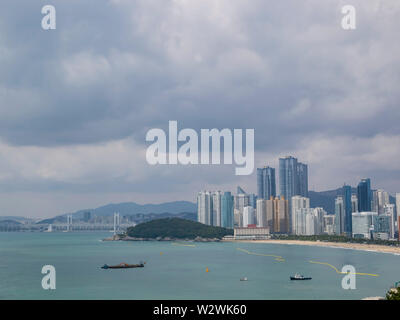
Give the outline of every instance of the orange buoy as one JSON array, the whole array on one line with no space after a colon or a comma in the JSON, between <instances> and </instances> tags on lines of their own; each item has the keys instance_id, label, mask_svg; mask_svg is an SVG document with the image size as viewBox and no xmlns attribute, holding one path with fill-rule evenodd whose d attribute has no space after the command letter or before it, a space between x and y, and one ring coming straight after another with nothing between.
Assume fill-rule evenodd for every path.
<instances>
[{"instance_id":1,"label":"orange buoy","mask_svg":"<svg viewBox=\"0 0 400 320\"><path fill-rule=\"evenodd\" d=\"M209 272L209 270L210 269L206 268L206 272Z\"/></svg>"}]
</instances>

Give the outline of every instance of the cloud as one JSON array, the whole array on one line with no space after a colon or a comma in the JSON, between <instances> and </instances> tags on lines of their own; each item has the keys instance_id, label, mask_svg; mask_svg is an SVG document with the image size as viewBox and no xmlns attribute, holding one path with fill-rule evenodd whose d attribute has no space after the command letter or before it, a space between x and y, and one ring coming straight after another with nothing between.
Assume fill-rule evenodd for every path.
<instances>
[{"instance_id":1,"label":"cloud","mask_svg":"<svg viewBox=\"0 0 400 320\"><path fill-rule=\"evenodd\" d=\"M331 0L322 2L317 0L268 2L257 0L251 2L221 0L185 1L126 0L102 1L53 1L57 11L57 30L44 31L40 28L41 4L26 0L19 3L4 0L0 5L0 137L1 141L0 186L3 192L31 192L36 189L43 193L79 191L106 194L144 190L157 199L190 195L205 186L226 188L240 183L255 191L255 177L236 179L229 167L206 168L147 167L144 162L145 134L151 128L167 128L169 120L177 120L180 128L255 128L257 162L276 165L278 156L289 154L297 155L310 163L310 183L317 188L333 187L347 180L355 181L362 176L373 176L377 184L394 192L400 188L393 177L397 175L399 123L400 44L397 40L400 8L398 1L352 1L357 10L357 30L345 32L341 27L341 7L346 1Z\"/></svg>"}]
</instances>

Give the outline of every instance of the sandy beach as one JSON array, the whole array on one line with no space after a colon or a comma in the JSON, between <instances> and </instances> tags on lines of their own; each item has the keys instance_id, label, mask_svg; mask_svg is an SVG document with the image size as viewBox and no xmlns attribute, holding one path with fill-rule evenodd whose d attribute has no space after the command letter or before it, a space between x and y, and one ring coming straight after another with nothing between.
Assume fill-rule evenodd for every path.
<instances>
[{"instance_id":1,"label":"sandy beach","mask_svg":"<svg viewBox=\"0 0 400 320\"><path fill-rule=\"evenodd\" d=\"M235 242L260 243L278 244L295 245L299 245L316 246L349 249L367 251L371 251L383 253L387 253L396 254L400 255L400 247L394 247L381 245L369 244L345 243L332 242L314 241L289 240L288 240L231 240Z\"/></svg>"}]
</instances>

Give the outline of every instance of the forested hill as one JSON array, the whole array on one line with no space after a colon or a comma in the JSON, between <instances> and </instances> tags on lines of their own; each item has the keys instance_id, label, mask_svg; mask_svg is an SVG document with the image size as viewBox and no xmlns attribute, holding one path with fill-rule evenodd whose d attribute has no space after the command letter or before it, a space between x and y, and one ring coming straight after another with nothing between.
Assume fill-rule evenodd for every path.
<instances>
[{"instance_id":1,"label":"forested hill","mask_svg":"<svg viewBox=\"0 0 400 320\"><path fill-rule=\"evenodd\" d=\"M189 239L195 239L196 237L207 238L218 238L220 239L226 235L233 235L233 230L220 227L215 227L202 224L198 222L177 218L168 218L164 219L158 219L147 222L128 228L127 233L128 237L140 238L155 239L159 237L164 238Z\"/></svg>"}]
</instances>

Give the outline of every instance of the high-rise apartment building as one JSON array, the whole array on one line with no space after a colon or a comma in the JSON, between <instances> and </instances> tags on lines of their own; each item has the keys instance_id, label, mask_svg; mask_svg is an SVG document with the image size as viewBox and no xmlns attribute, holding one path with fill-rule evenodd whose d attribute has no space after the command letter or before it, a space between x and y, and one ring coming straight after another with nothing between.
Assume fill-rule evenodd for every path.
<instances>
[{"instance_id":1,"label":"high-rise apartment building","mask_svg":"<svg viewBox=\"0 0 400 320\"><path fill-rule=\"evenodd\" d=\"M390 203L389 198L389 193L383 190L379 189L377 190L372 192L373 196L372 197L372 206L371 210L374 212L376 212L379 214L383 214L384 210L384 206Z\"/></svg>"},{"instance_id":2,"label":"high-rise apartment building","mask_svg":"<svg viewBox=\"0 0 400 320\"><path fill-rule=\"evenodd\" d=\"M271 233L284 233L286 234L290 232L289 227L289 205L288 201L283 197L279 197L281 198L277 198L266 200L267 204L266 206L267 210L267 223L270 228Z\"/></svg>"},{"instance_id":3,"label":"high-rise apartment building","mask_svg":"<svg viewBox=\"0 0 400 320\"><path fill-rule=\"evenodd\" d=\"M306 197L308 196L308 168L306 164L301 163L294 157L289 156L287 157L279 159L279 176L280 196L282 196L286 199L290 201L292 196L298 195Z\"/></svg>"},{"instance_id":4,"label":"high-rise apartment building","mask_svg":"<svg viewBox=\"0 0 400 320\"><path fill-rule=\"evenodd\" d=\"M256 210L256 221L257 227L267 227L267 204L266 200L262 199L258 199L257 201Z\"/></svg>"},{"instance_id":5,"label":"high-rise apartment building","mask_svg":"<svg viewBox=\"0 0 400 320\"><path fill-rule=\"evenodd\" d=\"M330 235L336 234L335 233L335 215L328 215L328 214L324 216L324 233Z\"/></svg>"},{"instance_id":6,"label":"high-rise apartment building","mask_svg":"<svg viewBox=\"0 0 400 320\"><path fill-rule=\"evenodd\" d=\"M198 193L197 200L198 209L197 213L198 217L198 222L208 225L212 225L213 220L212 215L213 211L212 202L212 193L208 191L203 191Z\"/></svg>"},{"instance_id":7,"label":"high-rise apartment building","mask_svg":"<svg viewBox=\"0 0 400 320\"><path fill-rule=\"evenodd\" d=\"M400 217L400 193L396 193L396 218L399 219ZM398 224L399 230L400 228L400 224ZM400 237L400 232L399 234L399 239Z\"/></svg>"},{"instance_id":8,"label":"high-rise apartment building","mask_svg":"<svg viewBox=\"0 0 400 320\"><path fill-rule=\"evenodd\" d=\"M342 235L345 231L345 216L344 201L342 196L338 196L335 200L335 227L336 231L335 231L337 235Z\"/></svg>"},{"instance_id":9,"label":"high-rise apartment building","mask_svg":"<svg viewBox=\"0 0 400 320\"><path fill-rule=\"evenodd\" d=\"M233 228L234 220L234 204L233 197L230 192L223 193L220 191L210 192L212 191L203 191L198 193L197 198L197 218L198 222L208 225L216 226L220 226L228 228Z\"/></svg>"},{"instance_id":10,"label":"high-rise apartment building","mask_svg":"<svg viewBox=\"0 0 400 320\"><path fill-rule=\"evenodd\" d=\"M270 167L265 167L263 168L258 168L257 171L257 193L258 199L263 199L267 200L271 198L272 197L276 198L276 184L275 169Z\"/></svg>"},{"instance_id":11,"label":"high-rise apartment building","mask_svg":"<svg viewBox=\"0 0 400 320\"><path fill-rule=\"evenodd\" d=\"M308 197L308 166L305 164L298 162L297 167L298 185L297 190L297 194L306 197Z\"/></svg>"},{"instance_id":12,"label":"high-rise apartment building","mask_svg":"<svg viewBox=\"0 0 400 320\"><path fill-rule=\"evenodd\" d=\"M353 237L356 238L364 238L371 239L372 235L372 233L374 230L374 219L377 215L377 213L373 212L357 212L352 214L353 222L352 221L353 229Z\"/></svg>"},{"instance_id":13,"label":"high-rise apartment building","mask_svg":"<svg viewBox=\"0 0 400 320\"><path fill-rule=\"evenodd\" d=\"M294 215L296 216L295 222L296 221L294 232L297 235L321 235L324 231L324 218L326 214L325 210L321 208L300 208L295 211Z\"/></svg>"},{"instance_id":14,"label":"high-rise apartment building","mask_svg":"<svg viewBox=\"0 0 400 320\"><path fill-rule=\"evenodd\" d=\"M289 201L289 225L290 231L292 228L292 221L291 200L292 197L297 195L305 197L308 197L308 168L306 164L300 163L295 157L287 156L289 157L279 158L279 182L280 196Z\"/></svg>"},{"instance_id":15,"label":"high-rise apartment building","mask_svg":"<svg viewBox=\"0 0 400 320\"><path fill-rule=\"evenodd\" d=\"M233 228L234 226L234 199L231 193L232 192L224 192L224 193L221 198L221 226L227 228Z\"/></svg>"},{"instance_id":16,"label":"high-rise apartment building","mask_svg":"<svg viewBox=\"0 0 400 320\"><path fill-rule=\"evenodd\" d=\"M357 196L358 195L352 194L351 198L352 208L352 213L357 212L358 212L358 200Z\"/></svg>"},{"instance_id":17,"label":"high-rise apartment building","mask_svg":"<svg viewBox=\"0 0 400 320\"><path fill-rule=\"evenodd\" d=\"M252 206L248 206L244 208L243 215L243 227L247 227L250 225L254 225L255 223L255 210Z\"/></svg>"},{"instance_id":18,"label":"high-rise apartment building","mask_svg":"<svg viewBox=\"0 0 400 320\"><path fill-rule=\"evenodd\" d=\"M391 204L385 204L383 208L383 213L380 215L384 215L389 216L389 234L390 238L395 238L396 230L396 224L395 209L395 205Z\"/></svg>"},{"instance_id":19,"label":"high-rise apartment building","mask_svg":"<svg viewBox=\"0 0 400 320\"><path fill-rule=\"evenodd\" d=\"M221 226L221 201L222 193L221 191L217 191L212 193L212 225L215 226Z\"/></svg>"},{"instance_id":20,"label":"high-rise apartment building","mask_svg":"<svg viewBox=\"0 0 400 320\"><path fill-rule=\"evenodd\" d=\"M372 200L371 183L369 178L367 179L362 179L357 188L358 208L359 213L360 212L371 212L371 204Z\"/></svg>"},{"instance_id":21,"label":"high-rise apartment building","mask_svg":"<svg viewBox=\"0 0 400 320\"><path fill-rule=\"evenodd\" d=\"M342 189L342 193L344 209L344 233L349 236L351 237L352 235L352 204L351 199L352 193L351 186L347 185L344 185Z\"/></svg>"},{"instance_id":22,"label":"high-rise apartment building","mask_svg":"<svg viewBox=\"0 0 400 320\"><path fill-rule=\"evenodd\" d=\"M292 218L291 224L292 230L290 231L294 234L299 234L295 232L297 231L295 230L300 230L301 228L298 224L297 219L296 221L297 215L297 210L302 209L306 209L310 208L310 199L305 197L299 196L295 196L291 198L291 220ZM301 223L303 222L299 222L299 224Z\"/></svg>"}]
</instances>

